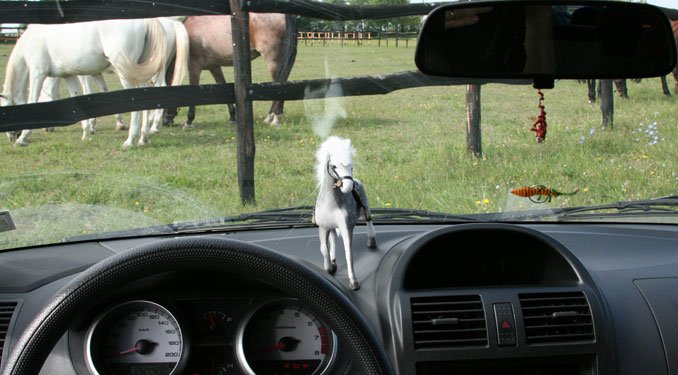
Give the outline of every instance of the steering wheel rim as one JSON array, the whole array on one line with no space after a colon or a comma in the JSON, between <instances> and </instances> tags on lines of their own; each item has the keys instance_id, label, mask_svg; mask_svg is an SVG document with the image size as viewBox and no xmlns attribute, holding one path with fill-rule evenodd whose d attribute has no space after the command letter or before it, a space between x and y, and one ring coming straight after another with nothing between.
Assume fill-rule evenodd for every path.
<instances>
[{"instance_id":1,"label":"steering wheel rim","mask_svg":"<svg viewBox=\"0 0 678 375\"><path fill-rule=\"evenodd\" d=\"M364 374L394 374L394 370L382 345L363 315L340 289L330 281L296 260L259 245L230 239L211 237L180 237L146 244L112 256L90 267L60 289L36 316L22 334L7 359L2 375L21 375L38 373L51 350L80 312L91 306L94 301L125 285L151 275L163 272L200 269L222 271L255 278L297 298L308 306L335 331L342 345L346 346L357 372Z\"/></svg>"}]
</instances>

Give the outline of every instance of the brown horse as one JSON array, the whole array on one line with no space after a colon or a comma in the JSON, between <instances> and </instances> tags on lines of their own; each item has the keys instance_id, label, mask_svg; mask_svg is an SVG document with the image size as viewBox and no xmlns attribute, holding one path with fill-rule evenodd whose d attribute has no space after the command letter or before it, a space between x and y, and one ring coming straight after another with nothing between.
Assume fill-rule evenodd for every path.
<instances>
[{"instance_id":1,"label":"brown horse","mask_svg":"<svg viewBox=\"0 0 678 375\"><path fill-rule=\"evenodd\" d=\"M231 16L225 15L210 15L206 16L188 16L184 22L190 41L190 53L188 66L189 82L193 86L199 84L200 73L204 70L208 70L217 83L226 83L222 70L223 66L233 66L233 44L231 36ZM296 16L277 13L249 13L250 44L251 58L263 56L270 74L274 82L283 82L287 80L295 60L297 51L297 25ZM283 111L284 101L274 101L268 115L264 121L272 125L279 125ZM165 110L165 123L170 125L177 114L177 108ZM184 128L193 126L193 121L195 117L195 107L191 106L188 111L187 118ZM230 121L235 121L235 109L233 104L229 104Z\"/></svg>"}]
</instances>

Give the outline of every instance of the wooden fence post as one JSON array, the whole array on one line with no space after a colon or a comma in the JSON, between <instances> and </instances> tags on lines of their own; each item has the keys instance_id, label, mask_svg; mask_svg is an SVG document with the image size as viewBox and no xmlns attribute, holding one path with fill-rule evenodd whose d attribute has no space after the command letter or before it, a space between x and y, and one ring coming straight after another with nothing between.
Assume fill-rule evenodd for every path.
<instances>
[{"instance_id":1,"label":"wooden fence post","mask_svg":"<svg viewBox=\"0 0 678 375\"><path fill-rule=\"evenodd\" d=\"M248 12L241 11L241 0L230 0L232 24L233 56L235 102L237 126L237 156L238 182L242 204L253 204L255 200L254 171L255 147L253 124L253 109L252 102L247 100L247 93L251 86L251 62L249 32L249 16Z\"/></svg>"},{"instance_id":2,"label":"wooden fence post","mask_svg":"<svg viewBox=\"0 0 678 375\"><path fill-rule=\"evenodd\" d=\"M611 129L613 126L614 102L613 89L613 85L612 80L600 80L599 86L600 92L600 96L602 116L602 126L605 128L609 126Z\"/></svg>"},{"instance_id":3,"label":"wooden fence post","mask_svg":"<svg viewBox=\"0 0 678 375\"><path fill-rule=\"evenodd\" d=\"M467 147L468 151L477 157L482 157L481 134L481 127L480 123L481 117L481 107L480 103L481 85L467 85L466 99L467 121Z\"/></svg>"}]
</instances>

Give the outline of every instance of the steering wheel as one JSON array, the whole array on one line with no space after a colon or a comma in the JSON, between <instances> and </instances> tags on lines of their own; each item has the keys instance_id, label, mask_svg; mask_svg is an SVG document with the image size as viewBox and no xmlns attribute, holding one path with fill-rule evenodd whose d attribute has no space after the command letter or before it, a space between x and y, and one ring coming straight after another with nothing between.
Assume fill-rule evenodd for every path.
<instances>
[{"instance_id":1,"label":"steering wheel","mask_svg":"<svg viewBox=\"0 0 678 375\"><path fill-rule=\"evenodd\" d=\"M341 344L345 345L352 359L355 372L363 374L395 374L390 361L381 343L362 314L336 285L299 262L265 247L235 240L212 237L183 237L159 241L137 247L110 257L87 269L59 290L37 315L22 334L8 358L2 375L37 374L52 349L78 315L102 297L125 285L151 275L170 271L193 270L219 271L245 276L251 276L297 298L309 307L335 331Z\"/></svg>"}]
</instances>

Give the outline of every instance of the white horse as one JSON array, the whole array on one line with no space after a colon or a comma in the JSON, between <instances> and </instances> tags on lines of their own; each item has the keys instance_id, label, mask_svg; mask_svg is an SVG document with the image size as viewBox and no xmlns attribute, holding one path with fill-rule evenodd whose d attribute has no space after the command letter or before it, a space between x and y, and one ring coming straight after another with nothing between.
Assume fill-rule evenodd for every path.
<instances>
[{"instance_id":1,"label":"white horse","mask_svg":"<svg viewBox=\"0 0 678 375\"><path fill-rule=\"evenodd\" d=\"M366 192L361 181L353 177L353 165L352 161L355 151L350 140L334 136L330 136L322 143L317 152L316 174L319 191L313 215L313 222L319 227L320 249L324 259L324 269L332 275L336 270L336 240L338 232L343 240L349 279L351 288L355 290L359 289L359 284L354 273L352 251L352 238L353 230L362 212L367 223L368 239L367 244L371 249L377 246Z\"/></svg>"},{"instance_id":2,"label":"white horse","mask_svg":"<svg viewBox=\"0 0 678 375\"><path fill-rule=\"evenodd\" d=\"M80 92L77 76L99 74L110 67L116 72L124 88L145 87L152 84L162 86L166 85L165 74L169 59L176 55L175 81L180 83L184 76L188 57L188 38L182 23L168 19L147 19L111 20L49 25L37 24L30 25L17 42L8 60L2 105L12 105L37 102L46 77L62 77L67 81L71 95ZM137 136L139 145L147 144L148 132L148 117L138 112L132 112L129 134L122 147L131 147ZM16 144L27 145L30 130L24 130L16 140ZM161 116L156 114L154 121L155 130L159 129ZM87 137L90 129L86 128L82 137ZM8 133L8 137L13 141L13 134ZM139 135L143 120L143 130Z\"/></svg>"}]
</instances>

